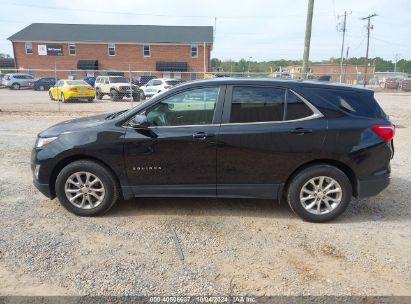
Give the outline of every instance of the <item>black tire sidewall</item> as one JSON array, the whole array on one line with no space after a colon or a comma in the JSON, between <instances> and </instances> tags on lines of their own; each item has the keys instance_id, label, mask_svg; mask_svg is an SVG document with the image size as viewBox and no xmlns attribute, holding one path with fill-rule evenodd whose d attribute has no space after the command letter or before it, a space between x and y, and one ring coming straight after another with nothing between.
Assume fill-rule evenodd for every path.
<instances>
[{"instance_id":1,"label":"black tire sidewall","mask_svg":"<svg viewBox=\"0 0 411 304\"><path fill-rule=\"evenodd\" d=\"M113 102L114 101L118 101L119 99L119 95L117 91L115 90L111 90L110 92L110 96Z\"/></svg>"},{"instance_id":2,"label":"black tire sidewall","mask_svg":"<svg viewBox=\"0 0 411 304\"><path fill-rule=\"evenodd\" d=\"M352 196L352 186L350 181L346 174L339 169L333 166L323 164L325 165L318 165L307 167L295 175L289 185L287 191L287 200L292 210L304 220L312 222L327 222L337 217L344 212L347 207L348 206ZM322 215L315 215L305 210L300 201L300 191L304 184L310 179L317 176L327 176L336 180L340 185L342 189L342 198L340 203L337 208L326 214Z\"/></svg>"},{"instance_id":3,"label":"black tire sidewall","mask_svg":"<svg viewBox=\"0 0 411 304\"><path fill-rule=\"evenodd\" d=\"M107 212L114 204L117 200L118 196L118 188L115 180L111 173L103 166L98 163L93 161L84 160L74 162L68 165L61 170L57 177L55 187L57 196L61 204L69 211L80 216L95 216ZM101 181L105 189L105 196L102 203L95 208L88 210L81 209L76 207L70 203L65 194L64 186L68 177L74 173L80 171L87 171L97 176Z\"/></svg>"}]
</instances>

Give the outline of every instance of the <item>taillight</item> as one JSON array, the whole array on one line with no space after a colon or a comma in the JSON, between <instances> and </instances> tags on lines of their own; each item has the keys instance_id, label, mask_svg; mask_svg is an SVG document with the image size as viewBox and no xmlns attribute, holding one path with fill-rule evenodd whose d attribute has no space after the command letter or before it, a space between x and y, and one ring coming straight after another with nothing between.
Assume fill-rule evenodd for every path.
<instances>
[{"instance_id":1,"label":"taillight","mask_svg":"<svg viewBox=\"0 0 411 304\"><path fill-rule=\"evenodd\" d=\"M168 85L167 85L163 87L165 88L163 89L170 89L172 87Z\"/></svg>"},{"instance_id":2,"label":"taillight","mask_svg":"<svg viewBox=\"0 0 411 304\"><path fill-rule=\"evenodd\" d=\"M395 127L392 125L375 125L370 128L374 131L374 132L386 142L390 141L394 136L395 134Z\"/></svg>"},{"instance_id":3,"label":"taillight","mask_svg":"<svg viewBox=\"0 0 411 304\"><path fill-rule=\"evenodd\" d=\"M4 79L6 80L10 80L10 76L5 76Z\"/></svg>"}]
</instances>

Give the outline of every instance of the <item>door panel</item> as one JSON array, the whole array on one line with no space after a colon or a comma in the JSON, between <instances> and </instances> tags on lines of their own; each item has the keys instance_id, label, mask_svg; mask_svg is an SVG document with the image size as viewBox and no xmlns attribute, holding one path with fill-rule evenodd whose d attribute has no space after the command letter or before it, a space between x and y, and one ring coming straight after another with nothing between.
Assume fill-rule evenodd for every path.
<instances>
[{"instance_id":1,"label":"door panel","mask_svg":"<svg viewBox=\"0 0 411 304\"><path fill-rule=\"evenodd\" d=\"M141 111L147 118L150 128L142 130L127 128L125 139L124 151L126 171L130 183L136 196L216 196L216 146L215 137L220 127L222 105L224 98L225 86L215 88L216 94L212 95L209 88L203 88L181 91L164 98L158 102ZM208 103L213 100L215 104L214 115L209 116ZM203 116L197 105L203 106Z\"/></svg>"},{"instance_id":2,"label":"door panel","mask_svg":"<svg viewBox=\"0 0 411 304\"><path fill-rule=\"evenodd\" d=\"M216 154L216 147L213 137L203 138L194 138L193 135L203 132L209 135L214 134L218 132L218 126L205 126L203 127L184 127L172 128L164 127L153 129L148 132L144 132L131 129L127 130L125 142L125 149L126 169L128 177L131 183L139 193L158 189L151 187L140 187L142 186L157 185L170 186L163 189L172 189L171 185L198 185L198 188L203 188L204 192L198 194L210 194L215 195L216 174L215 170ZM176 187L176 191L179 190L184 191L183 187Z\"/></svg>"},{"instance_id":3,"label":"door panel","mask_svg":"<svg viewBox=\"0 0 411 304\"><path fill-rule=\"evenodd\" d=\"M296 122L265 124L222 125L218 136L217 167L218 184L276 184L284 182L290 173L301 164L308 161L321 154L322 147L326 132L326 119L315 119L304 121ZM311 129L311 133L301 134L291 132L297 128Z\"/></svg>"}]
</instances>

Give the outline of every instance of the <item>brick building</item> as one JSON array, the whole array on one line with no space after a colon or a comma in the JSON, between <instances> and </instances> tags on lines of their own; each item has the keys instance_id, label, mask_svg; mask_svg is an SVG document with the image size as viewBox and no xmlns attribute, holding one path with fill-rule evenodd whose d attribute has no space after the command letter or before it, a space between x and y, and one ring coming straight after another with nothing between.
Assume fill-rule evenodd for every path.
<instances>
[{"instance_id":1,"label":"brick building","mask_svg":"<svg viewBox=\"0 0 411 304\"><path fill-rule=\"evenodd\" d=\"M128 71L140 71L132 76L153 74L158 77L192 78L199 77L209 70L210 54L213 44L213 26L165 26L143 25L110 25L33 23L7 39L12 42L16 69L28 70L36 76L53 76L56 68L58 78L65 78L69 76L80 78L86 75L93 76L106 73L123 72L127 75ZM196 72L201 74L189 74L184 72Z\"/></svg>"}]
</instances>

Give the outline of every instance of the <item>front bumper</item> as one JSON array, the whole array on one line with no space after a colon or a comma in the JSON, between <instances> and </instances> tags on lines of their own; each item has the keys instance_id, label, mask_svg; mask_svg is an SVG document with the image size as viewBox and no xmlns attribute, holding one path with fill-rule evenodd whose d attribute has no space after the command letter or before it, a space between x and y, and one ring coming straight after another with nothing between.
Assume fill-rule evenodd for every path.
<instances>
[{"instance_id":1,"label":"front bumper","mask_svg":"<svg viewBox=\"0 0 411 304\"><path fill-rule=\"evenodd\" d=\"M39 183L39 181L34 178L33 179L33 183L34 185L42 194L51 199L55 198L55 194L53 193L51 193L50 185L48 184L43 184Z\"/></svg>"}]
</instances>

